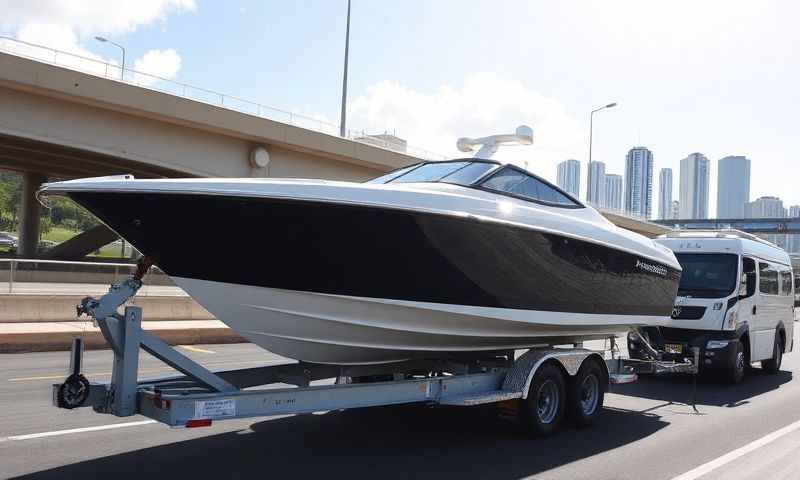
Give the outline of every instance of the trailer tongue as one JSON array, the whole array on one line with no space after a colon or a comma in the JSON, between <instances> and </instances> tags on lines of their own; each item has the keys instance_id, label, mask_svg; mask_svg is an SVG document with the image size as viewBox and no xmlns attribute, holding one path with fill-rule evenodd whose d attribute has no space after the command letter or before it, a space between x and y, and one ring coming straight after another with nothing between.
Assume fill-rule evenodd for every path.
<instances>
[{"instance_id":1,"label":"trailer tongue","mask_svg":"<svg viewBox=\"0 0 800 480\"><path fill-rule=\"evenodd\" d=\"M681 363L659 361L659 352L653 350L653 361L633 361L616 357L605 359L602 353L576 345L569 348L533 348L515 359L515 351L489 352L485 356L457 357L375 365L341 366L301 362L217 372L212 372L141 328L142 310L135 306L126 306L122 315L117 309L135 295L150 264L145 258L134 275L120 284L112 285L108 293L98 299L86 297L78 307L78 313L94 318L114 354L111 383L91 383L81 374L83 343L78 337L72 345L70 374L64 382L53 386L53 402L60 408L92 407L95 411L122 417L140 414L174 427L208 426L215 420L313 412L372 406L413 403L467 406L501 402L502 412L515 418L535 433L546 434L556 430L564 418L576 424L590 424L600 412L608 384L635 382L638 372L697 372L698 352L693 361ZM183 375L153 380L138 380L138 368L140 347Z\"/></svg>"}]
</instances>

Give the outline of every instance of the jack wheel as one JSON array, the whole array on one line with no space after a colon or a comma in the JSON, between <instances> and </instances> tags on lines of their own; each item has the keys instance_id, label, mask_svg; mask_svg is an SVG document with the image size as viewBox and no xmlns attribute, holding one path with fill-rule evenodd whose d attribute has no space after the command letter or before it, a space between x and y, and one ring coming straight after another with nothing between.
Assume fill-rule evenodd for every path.
<instances>
[{"instance_id":1,"label":"jack wheel","mask_svg":"<svg viewBox=\"0 0 800 480\"><path fill-rule=\"evenodd\" d=\"M71 374L59 387L57 391L57 405L59 408L72 409L82 406L89 396L90 388L89 381L81 374Z\"/></svg>"}]
</instances>

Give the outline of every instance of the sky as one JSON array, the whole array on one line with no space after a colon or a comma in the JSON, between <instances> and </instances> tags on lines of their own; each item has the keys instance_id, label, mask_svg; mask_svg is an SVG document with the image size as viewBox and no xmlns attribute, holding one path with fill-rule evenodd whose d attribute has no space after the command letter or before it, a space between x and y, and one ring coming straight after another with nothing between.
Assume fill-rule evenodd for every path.
<instances>
[{"instance_id":1,"label":"sky","mask_svg":"<svg viewBox=\"0 0 800 480\"><path fill-rule=\"evenodd\" d=\"M640 0L571 1L489 0L408 0L404 1L352 0L347 128L373 133L393 132L413 145L449 156L464 156L454 148L457 137L510 133L521 123L534 127L534 146L502 148L495 158L528 166L531 171L554 181L557 163L569 158L587 161L589 111L612 101L620 106L595 114L593 159L606 162L606 172L624 174L624 156L632 146L645 145L654 153L653 198L657 204L659 169L673 168L673 200L678 198L678 162L692 152L701 152L711 160L710 212L715 213L717 160L728 155L744 155L752 160L751 200L764 195L781 196L786 206L800 204L800 161L796 136L800 107L800 4L791 0L674 0L667 2ZM339 118L345 26L346 0L254 1L155 0L0 0L0 34L116 63L121 62L119 49L93 39L98 34L126 46L128 67L338 124ZM584 195L586 163L581 169Z\"/></svg>"}]
</instances>

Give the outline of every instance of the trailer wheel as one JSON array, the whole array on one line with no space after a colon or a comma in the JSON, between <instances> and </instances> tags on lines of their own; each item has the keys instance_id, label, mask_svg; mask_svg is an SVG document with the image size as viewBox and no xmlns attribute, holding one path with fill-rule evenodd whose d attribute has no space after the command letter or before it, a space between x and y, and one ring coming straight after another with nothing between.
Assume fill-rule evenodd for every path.
<instances>
[{"instance_id":1,"label":"trailer wheel","mask_svg":"<svg viewBox=\"0 0 800 480\"><path fill-rule=\"evenodd\" d=\"M584 361L576 375L569 380L567 403L567 412L568 418L573 425L579 427L585 427L593 423L602 410L605 390L605 374L595 359L590 358Z\"/></svg>"},{"instance_id":2,"label":"trailer wheel","mask_svg":"<svg viewBox=\"0 0 800 480\"><path fill-rule=\"evenodd\" d=\"M525 428L536 435L548 435L557 430L564 416L566 400L566 392L564 375L559 367L550 363L546 363L537 370L531 382L527 397L522 403L521 419Z\"/></svg>"}]
</instances>

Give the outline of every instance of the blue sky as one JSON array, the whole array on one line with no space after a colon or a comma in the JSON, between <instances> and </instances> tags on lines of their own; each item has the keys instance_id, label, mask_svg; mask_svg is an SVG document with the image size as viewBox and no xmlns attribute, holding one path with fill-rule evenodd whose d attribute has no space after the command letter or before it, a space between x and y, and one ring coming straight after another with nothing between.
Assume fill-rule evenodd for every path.
<instances>
[{"instance_id":1,"label":"blue sky","mask_svg":"<svg viewBox=\"0 0 800 480\"><path fill-rule=\"evenodd\" d=\"M607 162L607 172L624 174L624 155L630 147L641 143L655 152L654 199L659 168L674 168L674 199L678 197L678 160L697 150L712 160L711 211L716 211L716 160L727 155L745 155L753 160L751 196L779 195L787 205L800 203L800 192L795 186L800 173L795 136L800 80L800 36L795 25L800 8L790 1L693 1L651 2L638 0L578 1L403 1L353 0L348 125L374 133L388 129L418 146L455 156L455 138L511 131L522 122L535 129L535 146L510 149L501 155L553 180L556 163L567 158L587 159L588 112L595 107L616 100L620 107L596 115L594 159ZM94 41L93 35L102 34L128 47L129 66L138 59L140 68L185 82L338 123L346 0L285 1L121 0L74 2L67 0L0 0L2 34L112 60L119 57L114 47Z\"/></svg>"}]
</instances>

